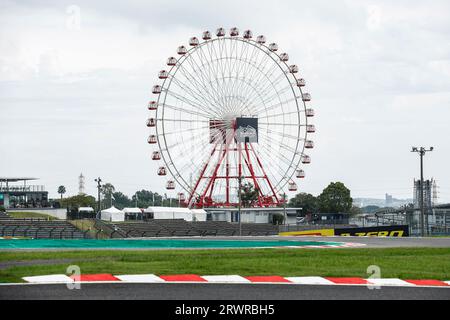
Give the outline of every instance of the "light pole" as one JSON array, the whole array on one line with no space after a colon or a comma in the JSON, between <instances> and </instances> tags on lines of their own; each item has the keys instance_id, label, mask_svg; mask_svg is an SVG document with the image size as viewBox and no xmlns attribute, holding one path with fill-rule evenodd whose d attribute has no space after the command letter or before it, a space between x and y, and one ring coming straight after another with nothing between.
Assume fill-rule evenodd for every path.
<instances>
[{"instance_id":1,"label":"light pole","mask_svg":"<svg viewBox=\"0 0 450 320\"><path fill-rule=\"evenodd\" d=\"M241 215L241 186L242 178L240 175L238 178L238 207L239 225L239 236L242 236L242 232Z\"/></svg>"},{"instance_id":2,"label":"light pole","mask_svg":"<svg viewBox=\"0 0 450 320\"><path fill-rule=\"evenodd\" d=\"M424 156L426 152L431 152L435 148L431 147L427 149L423 147L418 148L413 146L411 152L415 152L419 153L420 157L420 208L421 214L420 212L421 230L421 234L422 238L425 234L424 223L424 216L425 212L424 207L424 192L423 187L424 183L423 174L423 156ZM428 233L428 227L427 229L427 235ZM428 215L427 218L428 220Z\"/></svg>"},{"instance_id":3,"label":"light pole","mask_svg":"<svg viewBox=\"0 0 450 320\"><path fill-rule=\"evenodd\" d=\"M283 193L283 200L284 216L284 223L286 227L285 231L290 231L288 230L287 221L286 206L286 193Z\"/></svg>"},{"instance_id":4,"label":"light pole","mask_svg":"<svg viewBox=\"0 0 450 320\"><path fill-rule=\"evenodd\" d=\"M99 176L96 180L95 178L95 182L97 182L98 194L98 207L97 218L100 211L100 197L101 183L102 181L100 177Z\"/></svg>"}]
</instances>

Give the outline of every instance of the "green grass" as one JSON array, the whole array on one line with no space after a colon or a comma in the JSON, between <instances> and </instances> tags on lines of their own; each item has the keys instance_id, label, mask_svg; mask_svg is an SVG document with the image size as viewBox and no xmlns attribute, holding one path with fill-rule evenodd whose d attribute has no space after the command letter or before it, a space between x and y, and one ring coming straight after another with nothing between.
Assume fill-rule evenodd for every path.
<instances>
[{"instance_id":1,"label":"green grass","mask_svg":"<svg viewBox=\"0 0 450 320\"><path fill-rule=\"evenodd\" d=\"M38 218L52 220L58 219L54 217L43 213L31 212L7 212L8 215L13 218Z\"/></svg>"},{"instance_id":2,"label":"green grass","mask_svg":"<svg viewBox=\"0 0 450 320\"><path fill-rule=\"evenodd\" d=\"M82 219L78 220L68 220L69 224L70 223L82 231L88 231L88 235L93 239L94 239L98 236L98 239L109 239L109 237L107 233L103 231L97 233L98 230L95 227L95 221L90 219Z\"/></svg>"},{"instance_id":3,"label":"green grass","mask_svg":"<svg viewBox=\"0 0 450 320\"><path fill-rule=\"evenodd\" d=\"M50 265L15 266L0 270L0 282L22 282L21 277L25 276L66 273L67 266L71 264L80 266L82 273L140 274L146 273L163 274L177 274L190 273L204 275L224 274L257 275L305 276L368 277L366 271L368 266L377 264L381 269L381 277L387 278L391 277L405 279L431 279L450 280L450 248L396 248L382 249L375 248L371 249L253 249L213 250L162 250L140 251L82 251L60 252L0 252L0 263L6 261L18 261L42 259L74 259L69 263Z\"/></svg>"}]
</instances>

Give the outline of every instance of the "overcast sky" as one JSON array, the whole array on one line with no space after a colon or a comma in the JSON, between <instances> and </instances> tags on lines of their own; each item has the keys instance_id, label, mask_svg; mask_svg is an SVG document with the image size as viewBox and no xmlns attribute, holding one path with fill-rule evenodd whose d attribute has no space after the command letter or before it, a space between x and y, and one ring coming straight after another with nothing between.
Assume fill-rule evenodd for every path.
<instances>
[{"instance_id":1,"label":"overcast sky","mask_svg":"<svg viewBox=\"0 0 450 320\"><path fill-rule=\"evenodd\" d=\"M151 149L146 142L148 132L145 123L148 113L146 106L152 85L157 83L157 72L165 66L165 60L192 36L201 36L201 32L219 27L249 29L279 44L280 50L288 52L291 61L300 66L301 74L306 80L316 114L315 148L311 153L312 162L307 169L307 176L299 186L299 190L317 195L331 181L342 181L351 189L353 197L383 197L386 192L397 198L412 198L413 178L419 174L419 156L410 152L411 146L434 146L436 150L425 157L425 176L437 179L441 202L450 202L450 1L298 1L95 1L0 1L0 176L37 176L54 198L58 185L65 185L69 195L78 193L78 176L82 171L86 178L86 192L96 194L94 178L98 176L130 196L137 190L148 189L163 192L166 179L156 178L156 163L150 160Z\"/></svg>"}]
</instances>

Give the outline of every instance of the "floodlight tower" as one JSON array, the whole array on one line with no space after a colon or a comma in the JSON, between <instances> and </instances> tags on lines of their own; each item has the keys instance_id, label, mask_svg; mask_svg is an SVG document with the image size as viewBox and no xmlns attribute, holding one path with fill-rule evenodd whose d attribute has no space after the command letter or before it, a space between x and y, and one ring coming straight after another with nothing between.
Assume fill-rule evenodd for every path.
<instances>
[{"instance_id":1,"label":"floodlight tower","mask_svg":"<svg viewBox=\"0 0 450 320\"><path fill-rule=\"evenodd\" d=\"M79 177L79 195L81 195L85 194L85 178L82 173L81 173Z\"/></svg>"},{"instance_id":2,"label":"floodlight tower","mask_svg":"<svg viewBox=\"0 0 450 320\"><path fill-rule=\"evenodd\" d=\"M99 177L93 181L97 182L98 194L98 214L100 213L101 207L100 195L101 189L101 183L102 181L100 177Z\"/></svg>"},{"instance_id":3,"label":"floodlight tower","mask_svg":"<svg viewBox=\"0 0 450 320\"><path fill-rule=\"evenodd\" d=\"M418 148L413 146L411 152L415 152L419 153L420 157L420 208L421 214L420 212L421 230L421 234L422 238L425 234L424 225L424 203L423 186L424 182L423 175L423 157L426 153L427 152L431 152L435 148L431 147L427 149L423 147ZM428 233L428 227L427 229L427 235Z\"/></svg>"}]
</instances>

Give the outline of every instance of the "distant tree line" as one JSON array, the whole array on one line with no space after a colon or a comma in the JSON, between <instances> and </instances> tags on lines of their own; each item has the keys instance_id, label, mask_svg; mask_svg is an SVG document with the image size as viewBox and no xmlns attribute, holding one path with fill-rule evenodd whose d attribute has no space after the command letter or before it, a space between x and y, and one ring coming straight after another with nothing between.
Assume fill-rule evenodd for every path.
<instances>
[{"instance_id":1,"label":"distant tree line","mask_svg":"<svg viewBox=\"0 0 450 320\"><path fill-rule=\"evenodd\" d=\"M353 206L353 200L350 194L350 190L341 182L331 182L317 197L308 193L299 193L288 202L288 207L301 207L304 214L315 213L345 213L356 214L361 213L360 208Z\"/></svg>"},{"instance_id":2,"label":"distant tree line","mask_svg":"<svg viewBox=\"0 0 450 320\"><path fill-rule=\"evenodd\" d=\"M362 213L361 209L353 205L353 199L351 198L350 191L342 182L331 182L317 197L308 193L299 193L289 200L287 207L301 207L304 213L348 213L355 214ZM179 203L177 198L169 198L166 193L162 195L156 192L143 189L134 193L131 198L119 191L110 183L104 183L101 188L101 209L107 208L112 205L119 209L127 207L133 207L146 208L150 206L169 206L178 207ZM76 210L80 207L92 207L97 210L97 199L91 195L82 194L70 197L64 198L62 196L66 191L64 186L60 186L57 192L61 194L61 200L54 200L54 206L67 208L71 211ZM254 206L258 198L258 189L254 188L252 184L248 183L242 186L241 195L241 202L243 207L249 207ZM369 208L375 210L379 208ZM284 196L280 195L281 199Z\"/></svg>"},{"instance_id":3,"label":"distant tree line","mask_svg":"<svg viewBox=\"0 0 450 320\"><path fill-rule=\"evenodd\" d=\"M101 209L110 208L112 205L119 209L122 209L126 207L133 207L146 208L150 206L167 206L178 207L179 205L178 198L169 198L165 192L162 196L156 192L149 191L144 189L136 192L131 198L119 191L110 183L104 183L100 189L101 197ZM96 210L98 205L97 198L90 195L82 194L65 198L62 196L66 191L64 186L58 186L58 192L61 196L61 199L53 200L53 206L56 207L68 208L69 211L76 211L80 207L91 207Z\"/></svg>"}]
</instances>

